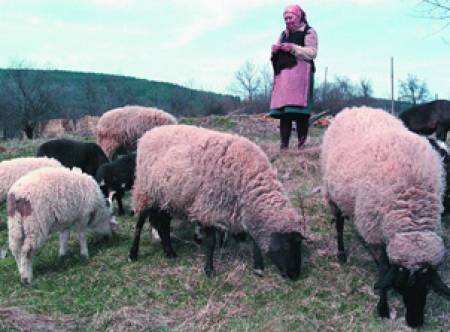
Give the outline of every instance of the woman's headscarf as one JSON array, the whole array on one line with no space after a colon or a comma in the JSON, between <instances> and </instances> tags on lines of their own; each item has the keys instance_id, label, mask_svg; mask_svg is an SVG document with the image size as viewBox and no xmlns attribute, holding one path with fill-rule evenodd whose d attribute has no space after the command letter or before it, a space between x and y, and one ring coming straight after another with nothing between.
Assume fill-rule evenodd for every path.
<instances>
[{"instance_id":1,"label":"woman's headscarf","mask_svg":"<svg viewBox=\"0 0 450 332\"><path fill-rule=\"evenodd\" d=\"M307 24L306 14L300 6L295 4L293 5L288 5L285 9L283 13L283 17L285 13L290 13L294 15L298 18L297 25L298 23L298 28L304 24Z\"/></svg>"}]
</instances>

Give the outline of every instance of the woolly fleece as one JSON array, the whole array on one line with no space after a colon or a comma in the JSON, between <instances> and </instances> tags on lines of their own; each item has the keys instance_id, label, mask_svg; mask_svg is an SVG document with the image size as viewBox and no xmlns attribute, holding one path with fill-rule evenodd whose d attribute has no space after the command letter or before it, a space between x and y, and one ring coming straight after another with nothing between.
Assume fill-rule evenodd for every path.
<instances>
[{"instance_id":1,"label":"woolly fleece","mask_svg":"<svg viewBox=\"0 0 450 332\"><path fill-rule=\"evenodd\" d=\"M409 268L428 263L434 266L438 265L442 260L445 249L439 235L441 231L440 215L442 211L441 199L444 186L444 175L439 155L434 150L426 139L407 130L400 121L382 110L363 107L344 110L337 115L325 133L322 146L321 162L326 199L335 203L345 216L352 217L359 232L368 244L375 245L379 244L386 245L390 262Z\"/></svg>"},{"instance_id":2,"label":"woolly fleece","mask_svg":"<svg viewBox=\"0 0 450 332\"><path fill-rule=\"evenodd\" d=\"M189 218L189 222L198 222L204 225L220 227L233 233L247 231L257 242L263 252L267 252L270 244L270 235L275 232L301 232L300 217L289 201L267 157L259 147L247 139L239 136L186 125L158 127L146 133L139 141L137 151L137 163L135 184L133 190L133 200L134 210L138 214L145 208L155 206L174 214Z\"/></svg>"},{"instance_id":3,"label":"woolly fleece","mask_svg":"<svg viewBox=\"0 0 450 332\"><path fill-rule=\"evenodd\" d=\"M20 178L24 175L33 170L44 167L63 167L60 162L52 158L42 157L28 157L24 158L18 158L4 161L0 162L0 205L6 200L7 193L11 186Z\"/></svg>"},{"instance_id":4,"label":"woolly fleece","mask_svg":"<svg viewBox=\"0 0 450 332\"><path fill-rule=\"evenodd\" d=\"M83 230L88 227L102 234L110 234L111 230L109 223L111 216L99 187L92 177L83 173L79 169L51 168L47 167L32 171L18 180L11 188L8 194L8 218L9 246L16 260L20 257L31 256L45 243L50 234L68 229L72 226L76 226L78 230ZM24 211L24 201L27 206L28 210Z\"/></svg>"},{"instance_id":5,"label":"woolly fleece","mask_svg":"<svg viewBox=\"0 0 450 332\"><path fill-rule=\"evenodd\" d=\"M106 155L110 157L116 148L122 145L128 145L135 148L138 140L145 132L155 127L163 125L176 124L178 120L170 114L156 108L137 106L126 106L124 107L111 110L103 114L98 121L96 134L97 140L97 144L102 148Z\"/></svg>"}]
</instances>

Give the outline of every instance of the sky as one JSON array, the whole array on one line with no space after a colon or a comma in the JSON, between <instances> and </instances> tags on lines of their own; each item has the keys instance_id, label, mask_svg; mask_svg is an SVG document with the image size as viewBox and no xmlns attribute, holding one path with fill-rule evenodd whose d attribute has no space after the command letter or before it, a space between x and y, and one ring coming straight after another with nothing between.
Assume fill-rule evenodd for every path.
<instances>
[{"instance_id":1,"label":"sky","mask_svg":"<svg viewBox=\"0 0 450 332\"><path fill-rule=\"evenodd\" d=\"M270 48L284 28L283 9L292 2L267 0L0 0L0 68L8 68L19 62L38 68L115 74L179 84L192 88L230 94L236 72L247 60L261 68L270 65ZM318 32L319 46L316 62L317 69L315 82L323 83L327 71L327 80L331 81L336 77L347 77L355 83L365 78L371 82L376 97L390 98L390 60L394 58L395 93L397 97L399 79L404 81L409 73L425 82L433 96L450 100L450 27L443 30L443 22L426 19L419 13L418 0L301 0L298 4L305 10L309 23Z\"/></svg>"}]
</instances>

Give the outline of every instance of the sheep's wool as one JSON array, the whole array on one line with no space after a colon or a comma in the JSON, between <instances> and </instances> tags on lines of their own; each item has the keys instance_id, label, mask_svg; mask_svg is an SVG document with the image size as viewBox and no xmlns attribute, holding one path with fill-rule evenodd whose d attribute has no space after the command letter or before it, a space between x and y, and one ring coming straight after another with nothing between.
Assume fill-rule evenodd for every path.
<instances>
[{"instance_id":1,"label":"sheep's wool","mask_svg":"<svg viewBox=\"0 0 450 332\"><path fill-rule=\"evenodd\" d=\"M445 250L444 244L441 237L436 234L435 232L418 232L396 233L387 246L387 251L391 264L403 266L410 269L429 264L434 267L438 266L444 258Z\"/></svg>"},{"instance_id":2,"label":"sheep's wool","mask_svg":"<svg viewBox=\"0 0 450 332\"><path fill-rule=\"evenodd\" d=\"M326 198L337 206L344 215L352 218L358 231L369 245L387 245L389 257L393 263L405 266L414 266L428 263L436 266L443 258L443 247L440 239L441 227L442 197L444 185L444 174L439 156L426 139L407 130L399 120L382 110L361 107L344 110L338 114L325 133L322 146L321 163ZM427 251L420 252L422 247Z\"/></svg>"},{"instance_id":3,"label":"sheep's wool","mask_svg":"<svg viewBox=\"0 0 450 332\"><path fill-rule=\"evenodd\" d=\"M293 208L266 155L258 146L245 138L238 136L186 125L156 127L145 134L139 141L137 152L136 179L133 191L133 202L134 210L137 214L145 208L155 206L186 217L191 221L236 232L248 232L258 243L264 253L268 250L271 234L275 232L285 233L298 232L302 229L298 212Z\"/></svg>"},{"instance_id":4,"label":"sheep's wool","mask_svg":"<svg viewBox=\"0 0 450 332\"><path fill-rule=\"evenodd\" d=\"M163 125L176 124L177 120L170 114L156 108L137 106L126 106L122 108L117 108L104 113L98 121L96 134L97 140L97 144L102 148L106 155L111 156L115 149L122 145L129 146L135 148L138 140L145 132L155 127Z\"/></svg>"}]
</instances>

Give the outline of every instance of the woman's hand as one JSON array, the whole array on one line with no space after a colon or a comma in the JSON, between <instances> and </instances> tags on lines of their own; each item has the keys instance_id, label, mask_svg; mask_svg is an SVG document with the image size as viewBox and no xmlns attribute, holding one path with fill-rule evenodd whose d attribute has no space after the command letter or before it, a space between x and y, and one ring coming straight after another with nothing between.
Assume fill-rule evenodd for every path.
<instances>
[{"instance_id":1,"label":"woman's hand","mask_svg":"<svg viewBox=\"0 0 450 332\"><path fill-rule=\"evenodd\" d=\"M280 49L285 52L292 52L293 48L293 44L291 43L283 43L280 45Z\"/></svg>"},{"instance_id":2,"label":"woman's hand","mask_svg":"<svg viewBox=\"0 0 450 332\"><path fill-rule=\"evenodd\" d=\"M280 49L280 44L273 44L272 47L272 53L275 53L279 51Z\"/></svg>"}]
</instances>

